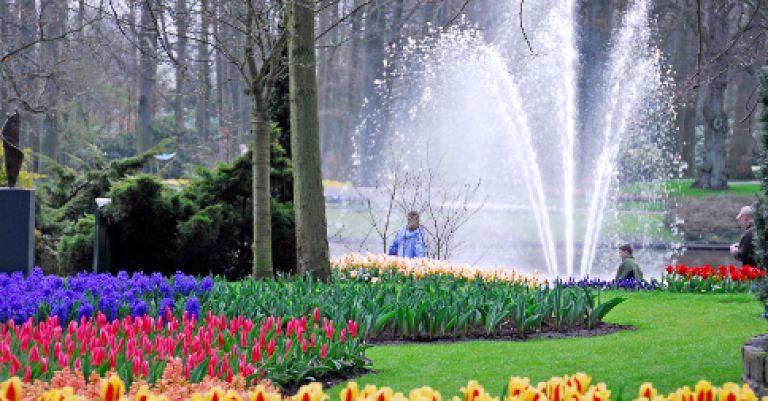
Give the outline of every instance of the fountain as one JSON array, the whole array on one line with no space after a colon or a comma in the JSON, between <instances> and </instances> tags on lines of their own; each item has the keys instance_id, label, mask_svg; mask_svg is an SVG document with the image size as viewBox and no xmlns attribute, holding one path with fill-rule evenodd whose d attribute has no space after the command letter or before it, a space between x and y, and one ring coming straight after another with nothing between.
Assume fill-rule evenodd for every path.
<instances>
[{"instance_id":1,"label":"fountain","mask_svg":"<svg viewBox=\"0 0 768 401\"><path fill-rule=\"evenodd\" d=\"M587 276L600 259L598 249L613 240L602 229L616 221L617 175L627 168L617 162L639 148L659 156L652 173L634 179L649 185L670 178L672 157L667 141L671 108L667 94L671 83L664 72L660 54L652 45L649 0L631 2L614 34L607 62L601 73L602 83L595 89L599 100L588 105L579 104L578 85L582 60L576 43L575 0L550 0L525 4L525 20L538 22L523 32L519 27L517 3L511 2L494 27L477 27L466 20L446 30L435 30L424 41L411 40L391 53L387 61L388 75L379 81L386 106L380 113L380 138L387 138L386 154L367 157L383 157L401 169L439 168L445 175L468 182L482 179L483 213L462 230L464 250L455 257L462 262L513 265L538 265L550 276ZM655 198L663 203L663 192Z\"/></svg>"}]
</instances>

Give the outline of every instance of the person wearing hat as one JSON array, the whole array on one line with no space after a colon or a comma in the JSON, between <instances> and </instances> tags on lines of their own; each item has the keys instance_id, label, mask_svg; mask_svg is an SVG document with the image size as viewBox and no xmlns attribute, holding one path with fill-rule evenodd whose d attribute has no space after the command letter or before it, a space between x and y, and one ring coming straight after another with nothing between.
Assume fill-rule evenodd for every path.
<instances>
[{"instance_id":1,"label":"person wearing hat","mask_svg":"<svg viewBox=\"0 0 768 401\"><path fill-rule=\"evenodd\" d=\"M752 216L752 208L749 206L744 206L741 209L736 218L740 223L745 232L738 243L735 243L730 246L730 251L737 261L741 261L743 265L747 265L756 267L755 255L754 255L753 232L754 230Z\"/></svg>"}]
</instances>

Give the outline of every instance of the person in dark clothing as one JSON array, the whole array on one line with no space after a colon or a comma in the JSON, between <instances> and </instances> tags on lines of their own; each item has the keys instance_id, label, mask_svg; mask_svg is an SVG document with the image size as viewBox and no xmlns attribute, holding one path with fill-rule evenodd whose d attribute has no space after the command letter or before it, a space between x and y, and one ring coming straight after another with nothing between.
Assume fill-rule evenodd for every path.
<instances>
[{"instance_id":1,"label":"person in dark clothing","mask_svg":"<svg viewBox=\"0 0 768 401\"><path fill-rule=\"evenodd\" d=\"M643 277L641 269L634 259L632 247L628 244L624 244L619 247L619 255L622 260L617 272L615 279L616 280L634 279L638 281L642 281Z\"/></svg>"},{"instance_id":2,"label":"person in dark clothing","mask_svg":"<svg viewBox=\"0 0 768 401\"><path fill-rule=\"evenodd\" d=\"M738 243L735 243L730 246L730 251L737 261L741 261L743 266L746 265L756 267L754 248L753 235L754 230L752 216L752 208L749 206L743 206L736 217L745 231Z\"/></svg>"}]
</instances>

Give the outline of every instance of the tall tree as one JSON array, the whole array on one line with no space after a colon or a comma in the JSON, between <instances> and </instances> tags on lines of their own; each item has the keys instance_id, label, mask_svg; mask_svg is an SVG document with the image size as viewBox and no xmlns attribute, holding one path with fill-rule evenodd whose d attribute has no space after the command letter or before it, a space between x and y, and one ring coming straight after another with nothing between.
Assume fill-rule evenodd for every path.
<instances>
[{"instance_id":1,"label":"tall tree","mask_svg":"<svg viewBox=\"0 0 768 401\"><path fill-rule=\"evenodd\" d=\"M198 82L196 108L196 127L199 138L203 141L209 141L209 107L211 87L210 72L210 65L208 45L210 41L209 38L210 14L216 8L209 5L209 0L200 0L201 11L200 24L200 40L197 42Z\"/></svg>"},{"instance_id":2,"label":"tall tree","mask_svg":"<svg viewBox=\"0 0 768 401\"><path fill-rule=\"evenodd\" d=\"M289 74L291 121L291 137L294 185L294 202L298 269L300 274L310 273L321 279L328 279L330 272L325 205L322 182L317 95L315 41L315 20L314 3L307 0L291 0L288 20L289 38Z\"/></svg>"},{"instance_id":3,"label":"tall tree","mask_svg":"<svg viewBox=\"0 0 768 401\"><path fill-rule=\"evenodd\" d=\"M17 64L17 75L21 76L21 85L17 94L16 98L33 97L36 91L35 82L32 72L35 63L37 51L34 45L38 40L38 30L39 22L35 0L19 0L17 4L19 15L19 47L27 47L21 52L19 61ZM39 152L40 147L40 137L39 132L36 128L38 121L34 114L25 112L26 110L22 112L21 119L25 121L26 129L29 134L27 144L22 138L22 146L29 147L35 152ZM38 171L37 158L33 158L33 170Z\"/></svg>"},{"instance_id":4,"label":"tall tree","mask_svg":"<svg viewBox=\"0 0 768 401\"><path fill-rule=\"evenodd\" d=\"M189 21L189 14L186 0L176 0L176 11L175 15L176 23L176 30L178 34L178 38L176 46L175 81L174 117L177 131L182 132L185 128L184 124L185 88L187 61L187 48L188 44L187 33L187 29Z\"/></svg>"},{"instance_id":5,"label":"tall tree","mask_svg":"<svg viewBox=\"0 0 768 401\"><path fill-rule=\"evenodd\" d=\"M386 25L384 1L373 1L368 7L366 15L365 28L365 62L364 89L365 103L363 108L364 122L361 134L361 184L365 186L371 186L375 185L380 168L379 164L380 154L383 138L379 138L381 121L378 117L382 106L381 94L375 82L383 76L383 64L385 47Z\"/></svg>"},{"instance_id":6,"label":"tall tree","mask_svg":"<svg viewBox=\"0 0 768 401\"><path fill-rule=\"evenodd\" d=\"M60 128L58 120L59 94L59 88L61 84L58 80L58 71L60 46L61 40L49 40L42 43L41 58L50 71L50 76L47 81L45 95L47 106L44 118L44 136L42 146L42 153L54 160L58 160L59 137ZM67 11L62 2L54 0L46 0L41 3L41 22L40 26L43 30L44 37L52 38L61 36L64 32L67 18Z\"/></svg>"},{"instance_id":7,"label":"tall tree","mask_svg":"<svg viewBox=\"0 0 768 401\"><path fill-rule=\"evenodd\" d=\"M141 16L139 40L140 59L139 64L140 77L138 107L139 133L137 143L137 152L144 152L152 146L152 139L151 124L153 117L153 111L152 107L157 73L157 47L158 33L157 29L158 23L157 16L160 11L156 0L143 0L141 7Z\"/></svg>"},{"instance_id":8,"label":"tall tree","mask_svg":"<svg viewBox=\"0 0 768 401\"><path fill-rule=\"evenodd\" d=\"M4 53L8 51L9 44L11 43L10 28L12 23L10 17L14 15L11 11L11 5L9 0L0 0L0 27L0 53ZM9 94L7 84L5 81L0 84L0 119L4 119L9 110L8 105L8 98Z\"/></svg>"},{"instance_id":9,"label":"tall tree","mask_svg":"<svg viewBox=\"0 0 768 401\"><path fill-rule=\"evenodd\" d=\"M728 117L725 111L725 93L727 85L727 61L724 56L728 39L728 12L729 6L720 7L713 1L702 2L703 12L706 20L705 45L705 54L708 61L708 81L704 88L702 113L704 120L704 154L698 177L693 186L710 189L728 189L726 169L726 143L729 132L729 124Z\"/></svg>"}]
</instances>

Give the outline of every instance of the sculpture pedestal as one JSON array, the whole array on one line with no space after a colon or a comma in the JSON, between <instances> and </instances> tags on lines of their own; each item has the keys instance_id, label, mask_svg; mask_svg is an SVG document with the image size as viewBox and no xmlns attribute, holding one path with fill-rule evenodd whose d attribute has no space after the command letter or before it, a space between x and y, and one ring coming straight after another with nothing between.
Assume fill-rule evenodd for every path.
<instances>
[{"instance_id":1,"label":"sculpture pedestal","mask_svg":"<svg viewBox=\"0 0 768 401\"><path fill-rule=\"evenodd\" d=\"M10 273L19 271L29 274L33 268L34 260L35 199L34 190L29 190L13 188L0 188L0 272Z\"/></svg>"}]
</instances>

